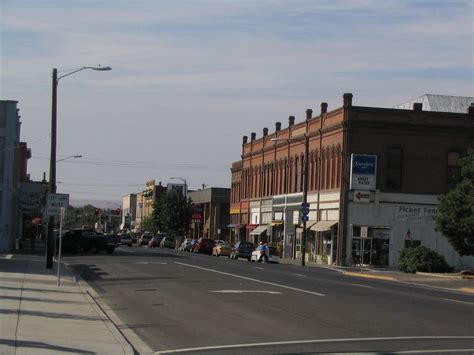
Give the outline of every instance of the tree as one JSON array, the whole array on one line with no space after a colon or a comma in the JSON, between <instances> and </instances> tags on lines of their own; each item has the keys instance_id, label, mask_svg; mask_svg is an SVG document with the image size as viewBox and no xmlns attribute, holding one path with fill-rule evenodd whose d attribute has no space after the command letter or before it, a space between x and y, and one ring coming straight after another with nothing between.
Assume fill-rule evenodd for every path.
<instances>
[{"instance_id":1,"label":"tree","mask_svg":"<svg viewBox=\"0 0 474 355\"><path fill-rule=\"evenodd\" d=\"M154 234L156 234L159 230L158 226L156 222L156 219L153 218L153 214L152 216L145 217L143 220L143 230L151 232Z\"/></svg>"},{"instance_id":2,"label":"tree","mask_svg":"<svg viewBox=\"0 0 474 355\"><path fill-rule=\"evenodd\" d=\"M474 255L474 150L469 150L467 156L462 159L461 180L455 188L440 197L439 213L435 216L436 229L442 233L453 247L461 256L468 255Z\"/></svg>"},{"instance_id":3,"label":"tree","mask_svg":"<svg viewBox=\"0 0 474 355\"><path fill-rule=\"evenodd\" d=\"M180 237L186 235L187 231L189 230L191 217L191 206L190 201L187 201L186 198L176 191L171 191L162 195L158 201L154 206L152 215L157 227L160 231L168 234L173 237Z\"/></svg>"}]
</instances>

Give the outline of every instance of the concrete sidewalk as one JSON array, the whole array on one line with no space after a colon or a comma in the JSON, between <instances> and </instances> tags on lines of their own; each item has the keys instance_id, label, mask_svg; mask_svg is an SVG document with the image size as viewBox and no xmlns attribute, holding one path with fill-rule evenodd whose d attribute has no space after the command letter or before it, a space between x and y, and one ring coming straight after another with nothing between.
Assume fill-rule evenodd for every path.
<instances>
[{"instance_id":1,"label":"concrete sidewalk","mask_svg":"<svg viewBox=\"0 0 474 355\"><path fill-rule=\"evenodd\" d=\"M318 267L330 269L341 273L349 277L356 277L396 282L415 285L467 293L474 294L474 278L464 278L458 274L441 274L419 273L415 274L405 273L395 269L383 268L361 267L352 267L330 266L322 265L314 263L305 263L309 267ZM281 259L282 264L300 265L300 260L287 260Z\"/></svg>"},{"instance_id":2,"label":"concrete sidewalk","mask_svg":"<svg viewBox=\"0 0 474 355\"><path fill-rule=\"evenodd\" d=\"M33 255L19 258L15 255L8 259L4 256L0 256L0 354L40 354L63 353L133 354L133 349L87 292L82 289L66 268L62 267L61 286L57 287L57 278L53 271L45 269L45 261Z\"/></svg>"}]
</instances>

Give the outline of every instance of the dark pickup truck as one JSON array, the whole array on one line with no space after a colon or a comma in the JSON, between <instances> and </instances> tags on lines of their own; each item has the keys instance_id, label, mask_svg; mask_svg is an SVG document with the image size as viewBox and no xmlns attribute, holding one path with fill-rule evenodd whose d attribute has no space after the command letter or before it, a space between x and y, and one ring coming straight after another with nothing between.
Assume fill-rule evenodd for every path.
<instances>
[{"instance_id":1,"label":"dark pickup truck","mask_svg":"<svg viewBox=\"0 0 474 355\"><path fill-rule=\"evenodd\" d=\"M63 236L62 241L62 250L66 252L76 253L77 252L86 252L97 253L101 251L105 251L108 253L113 253L116 246L116 242L108 236L94 231L82 229L76 229L65 232Z\"/></svg>"}]
</instances>

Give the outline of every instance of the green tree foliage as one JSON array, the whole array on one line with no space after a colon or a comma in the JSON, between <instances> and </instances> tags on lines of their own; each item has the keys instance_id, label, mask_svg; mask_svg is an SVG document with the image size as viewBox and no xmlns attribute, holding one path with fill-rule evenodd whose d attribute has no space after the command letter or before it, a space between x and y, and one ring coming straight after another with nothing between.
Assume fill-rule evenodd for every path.
<instances>
[{"instance_id":1,"label":"green tree foliage","mask_svg":"<svg viewBox=\"0 0 474 355\"><path fill-rule=\"evenodd\" d=\"M406 248L401 251L398 262L399 269L404 272L410 273L421 272L435 272L433 273L451 272L452 268L446 263L444 256L443 256L424 246L419 246L415 248Z\"/></svg>"},{"instance_id":2,"label":"green tree foliage","mask_svg":"<svg viewBox=\"0 0 474 355\"><path fill-rule=\"evenodd\" d=\"M168 234L173 237L179 237L184 236L189 229L191 218L191 214L190 201L187 201L185 197L175 191L172 191L168 193L161 195L158 201L154 206L153 213L152 215L157 227L160 231Z\"/></svg>"},{"instance_id":3,"label":"green tree foliage","mask_svg":"<svg viewBox=\"0 0 474 355\"><path fill-rule=\"evenodd\" d=\"M439 213L435 216L436 227L448 240L453 247L461 256L468 255L474 255L474 150L469 150L467 156L462 159L461 181L457 184L455 188L444 195L440 197Z\"/></svg>"},{"instance_id":4,"label":"green tree foliage","mask_svg":"<svg viewBox=\"0 0 474 355\"><path fill-rule=\"evenodd\" d=\"M144 217L143 224L143 230L146 231L152 232L153 234L157 234L159 230L156 220L153 215L145 218Z\"/></svg>"}]
</instances>

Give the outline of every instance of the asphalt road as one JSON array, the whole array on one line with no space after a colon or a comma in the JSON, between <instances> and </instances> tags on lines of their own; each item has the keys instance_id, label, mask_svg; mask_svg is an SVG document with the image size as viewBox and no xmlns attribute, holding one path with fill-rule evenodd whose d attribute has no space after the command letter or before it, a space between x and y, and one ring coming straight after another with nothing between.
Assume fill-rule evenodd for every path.
<instances>
[{"instance_id":1,"label":"asphalt road","mask_svg":"<svg viewBox=\"0 0 474 355\"><path fill-rule=\"evenodd\" d=\"M290 265L260 264L181 252L173 250L119 247L113 255L65 256L64 260L98 293L99 297L122 321L121 329L131 329L153 350L162 353L178 349L186 349L194 353L277 353L282 354L361 351L383 353L440 351L464 353L474 351L474 297L470 295L378 280L356 278L323 268L306 268Z\"/></svg>"}]
</instances>

